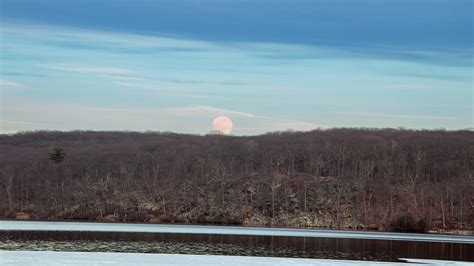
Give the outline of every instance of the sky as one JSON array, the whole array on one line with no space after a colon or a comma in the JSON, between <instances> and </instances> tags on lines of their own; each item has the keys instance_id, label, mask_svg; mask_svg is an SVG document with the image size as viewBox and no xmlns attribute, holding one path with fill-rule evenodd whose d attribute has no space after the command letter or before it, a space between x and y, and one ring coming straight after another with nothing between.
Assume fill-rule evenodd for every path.
<instances>
[{"instance_id":1,"label":"sky","mask_svg":"<svg viewBox=\"0 0 474 266\"><path fill-rule=\"evenodd\" d=\"M0 0L0 132L7 133L34 130L99 130L170 131L183 133L204 134L211 132L213 118L223 115L233 119L234 135L250 135L276 131L339 127L400 127L422 129L461 129L473 127L473 2L469 0L237 0L155 0Z\"/></svg>"}]
</instances>

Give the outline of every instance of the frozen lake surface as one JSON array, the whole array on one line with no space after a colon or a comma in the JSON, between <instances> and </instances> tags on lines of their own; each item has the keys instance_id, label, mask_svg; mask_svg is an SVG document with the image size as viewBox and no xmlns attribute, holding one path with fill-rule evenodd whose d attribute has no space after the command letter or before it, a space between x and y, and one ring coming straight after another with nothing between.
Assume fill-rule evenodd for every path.
<instances>
[{"instance_id":1,"label":"frozen lake surface","mask_svg":"<svg viewBox=\"0 0 474 266\"><path fill-rule=\"evenodd\" d=\"M165 265L169 266L184 265L200 266L201 265L223 265L227 266L248 265L254 266L275 265L296 265L300 266L309 265L333 265L337 266L348 265L408 265L412 264L445 265L463 266L472 265L472 263L450 261L434 260L426 260L404 259L409 263L386 262L371 262L365 261L343 260L311 259L287 258L256 257L236 256L191 255L165 254L147 254L125 253L76 252L36 251L0 251L0 265L24 266L33 265L146 265Z\"/></svg>"},{"instance_id":2,"label":"frozen lake surface","mask_svg":"<svg viewBox=\"0 0 474 266\"><path fill-rule=\"evenodd\" d=\"M277 228L240 227L224 226L175 225L139 224L103 223L75 222L57 222L25 221L0 221L0 230L7 231L49 231L82 232L123 232L146 233L171 233L194 234L235 235L270 236L302 237L313 238L363 239L374 240L389 240L410 241L433 242L474 244L474 236L459 236L443 235L376 232L343 231L327 230L301 229Z\"/></svg>"},{"instance_id":3,"label":"frozen lake surface","mask_svg":"<svg viewBox=\"0 0 474 266\"><path fill-rule=\"evenodd\" d=\"M372 262L362 261L340 260L309 259L289 258L254 257L238 256L220 256L198 255L157 254L121 253L80 252L32 251L0 251L0 265L19 265L23 266L32 265L190 265L194 266L205 265L224 265L228 266L241 265L302 265L395 265L407 265L406 263L386 262ZM434 265L470 265L467 263L457 262L429 261ZM416 262L424 262L420 260Z\"/></svg>"}]
</instances>

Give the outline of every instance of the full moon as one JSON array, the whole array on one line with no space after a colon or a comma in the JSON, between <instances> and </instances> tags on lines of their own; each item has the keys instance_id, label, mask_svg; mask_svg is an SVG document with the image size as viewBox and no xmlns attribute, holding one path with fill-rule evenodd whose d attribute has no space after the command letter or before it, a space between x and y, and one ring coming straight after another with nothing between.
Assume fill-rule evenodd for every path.
<instances>
[{"instance_id":1,"label":"full moon","mask_svg":"<svg viewBox=\"0 0 474 266\"><path fill-rule=\"evenodd\" d=\"M224 134L228 134L232 131L233 127L233 123L231 119L229 117L225 116L217 116L213 121L213 128L218 132Z\"/></svg>"}]
</instances>

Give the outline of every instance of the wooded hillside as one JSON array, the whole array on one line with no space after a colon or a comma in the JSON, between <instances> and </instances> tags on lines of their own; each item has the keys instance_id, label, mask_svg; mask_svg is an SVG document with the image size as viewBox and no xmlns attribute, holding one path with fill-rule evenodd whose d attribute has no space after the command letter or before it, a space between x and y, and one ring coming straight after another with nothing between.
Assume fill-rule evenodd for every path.
<instances>
[{"instance_id":1,"label":"wooded hillside","mask_svg":"<svg viewBox=\"0 0 474 266\"><path fill-rule=\"evenodd\" d=\"M207 223L301 227L310 226L330 228L423 231L427 229L473 229L474 223L474 131L417 131L393 129L333 129L308 132L278 133L247 137L211 135L202 136L167 133L105 132L34 132L0 136L0 218L65 220L70 219L167 223Z\"/></svg>"}]
</instances>

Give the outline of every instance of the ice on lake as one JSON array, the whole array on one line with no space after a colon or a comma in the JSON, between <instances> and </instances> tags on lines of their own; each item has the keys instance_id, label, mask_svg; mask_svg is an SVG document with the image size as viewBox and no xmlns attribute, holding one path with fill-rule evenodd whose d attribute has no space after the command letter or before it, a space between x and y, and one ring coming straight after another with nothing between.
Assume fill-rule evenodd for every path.
<instances>
[{"instance_id":1,"label":"ice on lake","mask_svg":"<svg viewBox=\"0 0 474 266\"><path fill-rule=\"evenodd\" d=\"M301 266L308 265L397 265L407 265L404 263L397 263L357 261L332 260L316 259L285 258L263 257L233 256L197 255L165 254L122 253L81 252L30 251L0 251L0 265L24 266L35 265L146 265L190 265L194 266L205 265L223 265L227 266L242 265L260 266L267 265L297 265Z\"/></svg>"},{"instance_id":2,"label":"ice on lake","mask_svg":"<svg viewBox=\"0 0 474 266\"><path fill-rule=\"evenodd\" d=\"M377 232L344 231L305 229L275 228L244 227L228 226L210 226L188 225L174 225L140 224L108 223L78 222L56 222L24 221L0 221L0 230L52 231L61 231L116 232L168 233L201 234L245 235L264 236L312 237L327 238L373 239L371 240L391 240L433 242L460 243L474 244L474 237L470 236L436 235L434 234L417 234Z\"/></svg>"}]
</instances>

